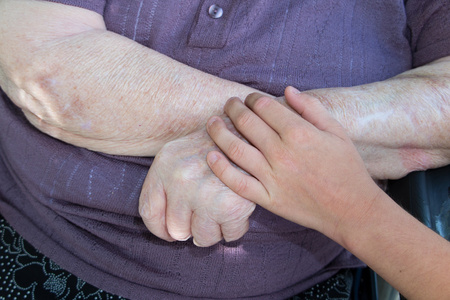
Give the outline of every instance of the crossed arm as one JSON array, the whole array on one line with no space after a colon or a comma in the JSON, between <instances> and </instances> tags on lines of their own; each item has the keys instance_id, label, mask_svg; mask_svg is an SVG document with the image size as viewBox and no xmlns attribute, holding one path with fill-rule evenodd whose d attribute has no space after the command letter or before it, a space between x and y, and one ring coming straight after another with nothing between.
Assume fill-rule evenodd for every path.
<instances>
[{"instance_id":1,"label":"crossed arm","mask_svg":"<svg viewBox=\"0 0 450 300\"><path fill-rule=\"evenodd\" d=\"M97 151L113 154L156 156L142 191L140 211L144 221L153 233L167 240L185 239L192 235L197 244L205 246L219 241L223 236L228 240L238 239L246 230L247 219L255 205L233 193L218 180L210 170L205 161L206 153L215 147L205 130L204 125L210 116L220 114L227 99L233 96L243 98L255 90L240 84L221 79L184 65L126 38L106 30L102 17L91 11L54 3L28 0L0 0L0 84L2 88L36 128L54 137L75 145ZM449 76L450 62L448 58L411 71L390 80L358 87L307 91L321 100L332 114L343 124L364 160L365 164L373 178L398 178L414 170L440 166L449 163L449 140L442 138L449 129ZM284 104L284 98L280 96L279 101Z\"/></svg>"},{"instance_id":2,"label":"crossed arm","mask_svg":"<svg viewBox=\"0 0 450 300\"><path fill-rule=\"evenodd\" d=\"M450 296L449 280L450 252L450 243L423 225L401 208L376 185L368 173L360 156L343 128L324 108L318 100L305 94L299 94L292 88L287 88L286 99L298 115L270 99L253 95L247 98L244 105L239 99L231 99L224 108L237 128L251 144L245 143L228 130L220 118L212 117L207 124L210 135L228 157L251 175L246 175L232 166L221 152L213 151L208 154L208 162L215 174L236 193L253 201L273 212L296 223L318 230L346 248L365 262L409 299L444 299Z\"/></svg>"},{"instance_id":3,"label":"crossed arm","mask_svg":"<svg viewBox=\"0 0 450 300\"><path fill-rule=\"evenodd\" d=\"M153 156L168 142L203 128L208 117L221 112L226 99L236 95L244 96L256 90L240 84L221 79L189 67L127 38L106 30L103 17L94 12L75 7L42 1L24 0L1 0L0 5L0 85L14 103L22 109L30 122L43 132L69 143L93 150L113 154Z\"/></svg>"}]
</instances>

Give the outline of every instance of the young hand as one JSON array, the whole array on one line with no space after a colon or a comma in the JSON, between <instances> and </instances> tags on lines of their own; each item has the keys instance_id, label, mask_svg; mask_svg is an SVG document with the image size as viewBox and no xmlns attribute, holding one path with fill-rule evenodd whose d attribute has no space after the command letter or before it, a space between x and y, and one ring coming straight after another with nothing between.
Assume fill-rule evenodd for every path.
<instances>
[{"instance_id":1,"label":"young hand","mask_svg":"<svg viewBox=\"0 0 450 300\"><path fill-rule=\"evenodd\" d=\"M223 154L217 151L208 152L207 159L209 166L218 178L237 194L252 201L285 218L307 227L315 229L334 239L339 239L337 227L344 218L362 218L380 191L369 175L360 156L343 128L326 110L316 98L301 93L289 86L285 93L286 101L297 113L283 106L270 98L255 94L248 96L244 104L238 98L230 99L225 106L225 111L238 131L248 140L250 144L243 141L230 132L220 118L212 117L207 124L208 133L221 150L237 165L253 176L245 174L230 164Z\"/></svg>"}]
</instances>

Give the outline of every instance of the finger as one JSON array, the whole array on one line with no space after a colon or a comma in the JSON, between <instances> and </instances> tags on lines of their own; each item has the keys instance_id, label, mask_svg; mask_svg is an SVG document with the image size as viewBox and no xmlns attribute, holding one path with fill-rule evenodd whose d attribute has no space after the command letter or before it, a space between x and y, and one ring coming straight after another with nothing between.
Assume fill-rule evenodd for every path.
<instances>
[{"instance_id":1,"label":"finger","mask_svg":"<svg viewBox=\"0 0 450 300\"><path fill-rule=\"evenodd\" d=\"M234 192L240 196L259 204L265 200L268 195L266 190L260 181L253 177L243 173L235 167L231 165L227 158L225 158L219 151L210 151L207 156L207 162L214 174L227 186Z\"/></svg>"},{"instance_id":2,"label":"finger","mask_svg":"<svg viewBox=\"0 0 450 300\"><path fill-rule=\"evenodd\" d=\"M285 91L285 95L287 103L303 117L307 121L313 125L320 130L330 132L337 135L341 137L347 137L345 130L339 122L335 119L332 116L318 99L304 93L301 93L296 89L292 87L287 87Z\"/></svg>"},{"instance_id":3,"label":"finger","mask_svg":"<svg viewBox=\"0 0 450 300\"><path fill-rule=\"evenodd\" d=\"M247 101L253 101L258 99L262 97L268 96L269 95L265 95L260 93L255 92L250 94L246 97L246 98L244 102Z\"/></svg>"},{"instance_id":4,"label":"finger","mask_svg":"<svg viewBox=\"0 0 450 300\"><path fill-rule=\"evenodd\" d=\"M245 210L239 209L232 214L239 217L228 221L221 224L221 228L222 234L226 242L234 241L239 239L248 231L249 227L249 218L253 212L256 206L254 202L248 201L247 202L248 205L244 205L241 207Z\"/></svg>"},{"instance_id":5,"label":"finger","mask_svg":"<svg viewBox=\"0 0 450 300\"><path fill-rule=\"evenodd\" d=\"M228 207L224 206L225 211L227 212L223 219L220 220L222 234L224 239L228 242L233 241L239 239L248 231L249 225L249 218L253 212L256 206L255 203L237 195L231 191L228 191L229 195L225 196L227 200Z\"/></svg>"},{"instance_id":6,"label":"finger","mask_svg":"<svg viewBox=\"0 0 450 300\"><path fill-rule=\"evenodd\" d=\"M221 225L221 229L223 237L226 242L229 242L234 241L239 239L248 231L249 227L249 223L248 219L239 223L235 223L229 222Z\"/></svg>"},{"instance_id":7,"label":"finger","mask_svg":"<svg viewBox=\"0 0 450 300\"><path fill-rule=\"evenodd\" d=\"M165 217L166 209L166 196L162 184L151 170L145 179L139 200L139 212L145 225L151 233L160 238L167 241L174 241L167 230Z\"/></svg>"},{"instance_id":8,"label":"finger","mask_svg":"<svg viewBox=\"0 0 450 300\"><path fill-rule=\"evenodd\" d=\"M237 98L232 98L226 102L224 109L226 113L232 121L237 130L254 146L264 153L274 144L280 141L278 134L259 117L247 107Z\"/></svg>"},{"instance_id":9,"label":"finger","mask_svg":"<svg viewBox=\"0 0 450 300\"><path fill-rule=\"evenodd\" d=\"M193 243L197 246L202 247L206 247L211 246L217 243L222 240L222 235L220 225L210 218L209 219L207 212L201 209L194 212L192 216L192 229Z\"/></svg>"},{"instance_id":10,"label":"finger","mask_svg":"<svg viewBox=\"0 0 450 300\"><path fill-rule=\"evenodd\" d=\"M247 106L272 129L275 133L279 134L286 131L291 129L300 126L302 121L295 112L291 111L291 110L275 100L269 97L257 97L253 96L251 97L247 97L245 101L245 105ZM267 153L263 151L264 155ZM272 143L270 149L273 145ZM263 131L264 129L260 130Z\"/></svg>"},{"instance_id":11,"label":"finger","mask_svg":"<svg viewBox=\"0 0 450 300\"><path fill-rule=\"evenodd\" d=\"M235 163L240 167L257 178L259 178L264 175L265 169L269 166L266 160L259 150L239 138L229 131L222 119L218 117L212 117L207 124L207 130L210 136L219 148Z\"/></svg>"},{"instance_id":12,"label":"finger","mask_svg":"<svg viewBox=\"0 0 450 300\"><path fill-rule=\"evenodd\" d=\"M181 241L185 241L191 237L191 225L192 211L190 207L186 204L190 202L184 198L182 194L176 194L174 195L168 195L168 198L172 197L169 202L168 200L166 216L167 229L171 237L176 240Z\"/></svg>"}]
</instances>

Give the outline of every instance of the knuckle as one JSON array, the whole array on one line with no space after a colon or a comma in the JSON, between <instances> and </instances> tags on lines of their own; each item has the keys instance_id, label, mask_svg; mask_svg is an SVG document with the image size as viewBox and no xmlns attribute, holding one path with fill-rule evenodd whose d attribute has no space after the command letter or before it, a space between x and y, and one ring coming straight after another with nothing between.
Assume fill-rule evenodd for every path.
<instances>
[{"instance_id":1,"label":"knuckle","mask_svg":"<svg viewBox=\"0 0 450 300\"><path fill-rule=\"evenodd\" d=\"M238 160L242 158L243 158L245 149L242 144L240 140L236 140L231 142L228 148L228 156L234 160Z\"/></svg>"},{"instance_id":2,"label":"knuckle","mask_svg":"<svg viewBox=\"0 0 450 300\"><path fill-rule=\"evenodd\" d=\"M246 111L242 111L237 117L236 120L236 124L237 126L242 128L247 127L251 127L251 126L253 122L253 113L249 110L244 110Z\"/></svg>"},{"instance_id":3,"label":"knuckle","mask_svg":"<svg viewBox=\"0 0 450 300\"><path fill-rule=\"evenodd\" d=\"M147 193L145 193L141 195L139 202L139 214L141 217L146 223L151 221L154 216L155 212L151 209L151 205L149 197Z\"/></svg>"},{"instance_id":4,"label":"knuckle","mask_svg":"<svg viewBox=\"0 0 450 300\"><path fill-rule=\"evenodd\" d=\"M285 136L290 140L294 142L302 142L306 140L307 140L308 136L307 131L303 130L302 130L296 126L289 126L285 131Z\"/></svg>"},{"instance_id":5,"label":"knuckle","mask_svg":"<svg viewBox=\"0 0 450 300\"><path fill-rule=\"evenodd\" d=\"M274 161L280 162L284 162L287 158L288 160L289 155L285 148L283 147L275 147L271 149L270 150L270 157L272 157Z\"/></svg>"},{"instance_id":6,"label":"knuckle","mask_svg":"<svg viewBox=\"0 0 450 300\"><path fill-rule=\"evenodd\" d=\"M185 185L189 185L194 184L203 178L207 177L211 173L207 164L200 161L192 161L190 162L185 162L181 165L177 166L178 167L172 169L172 174L170 175L172 183L171 186L177 186L178 184Z\"/></svg>"},{"instance_id":7,"label":"knuckle","mask_svg":"<svg viewBox=\"0 0 450 300\"><path fill-rule=\"evenodd\" d=\"M148 219L150 216L150 210L148 206L149 206L147 202L148 201L142 201L141 199L139 207L139 213L142 219Z\"/></svg>"},{"instance_id":8,"label":"knuckle","mask_svg":"<svg viewBox=\"0 0 450 300\"><path fill-rule=\"evenodd\" d=\"M268 97L264 96L257 99L254 104L254 109L257 111L259 111L271 105L273 100Z\"/></svg>"},{"instance_id":9,"label":"knuckle","mask_svg":"<svg viewBox=\"0 0 450 300\"><path fill-rule=\"evenodd\" d=\"M241 220L245 219L250 216L256 206L255 203L238 194L239 190L243 191L248 189L247 183L244 179L240 181L236 181L234 185L229 185L233 190L228 190L226 194L222 195L222 201L216 201L214 205L214 213L211 218L220 223L237 222Z\"/></svg>"},{"instance_id":10,"label":"knuckle","mask_svg":"<svg viewBox=\"0 0 450 300\"><path fill-rule=\"evenodd\" d=\"M302 169L306 161L302 160L298 160L298 154L287 149L283 147L279 148L273 149L270 155L277 164L283 168L287 174L296 174L296 172L302 173ZM269 174L273 180L277 180L277 178L273 178L274 174Z\"/></svg>"},{"instance_id":11,"label":"knuckle","mask_svg":"<svg viewBox=\"0 0 450 300\"><path fill-rule=\"evenodd\" d=\"M193 233L193 240L195 245L199 247L208 247L213 245L217 243L222 239L222 235L220 234L220 230L216 231L212 230L213 231L203 231L195 233Z\"/></svg>"},{"instance_id":12,"label":"knuckle","mask_svg":"<svg viewBox=\"0 0 450 300\"><path fill-rule=\"evenodd\" d=\"M255 100L260 98L264 96L263 94L256 92L254 92L250 94L246 97L246 101Z\"/></svg>"},{"instance_id":13,"label":"knuckle","mask_svg":"<svg viewBox=\"0 0 450 300\"><path fill-rule=\"evenodd\" d=\"M314 131L313 133L309 128L297 128L294 126L292 126L288 128L287 129L284 136L286 140L286 144L292 147L293 145L297 145L300 147L304 148L308 148L317 143L317 135Z\"/></svg>"},{"instance_id":14,"label":"knuckle","mask_svg":"<svg viewBox=\"0 0 450 300\"><path fill-rule=\"evenodd\" d=\"M236 192L236 193L241 195L246 193L248 189L248 181L244 179L246 178L242 178L238 180L235 188Z\"/></svg>"},{"instance_id":15,"label":"knuckle","mask_svg":"<svg viewBox=\"0 0 450 300\"><path fill-rule=\"evenodd\" d=\"M161 220L158 215L150 215L152 214L142 215L141 213L142 220L149 231L156 235L161 236L157 233L160 231L161 224L164 222L161 222Z\"/></svg>"},{"instance_id":16,"label":"knuckle","mask_svg":"<svg viewBox=\"0 0 450 300\"><path fill-rule=\"evenodd\" d=\"M245 222L237 224L232 224L223 235L225 241L229 242L237 240L241 238L248 231L249 227L249 223L248 222Z\"/></svg>"},{"instance_id":17,"label":"knuckle","mask_svg":"<svg viewBox=\"0 0 450 300\"><path fill-rule=\"evenodd\" d=\"M141 216L145 223L153 227L156 226L161 223L161 219L163 219L163 217L160 213L156 213L148 210L146 211L141 212Z\"/></svg>"},{"instance_id":18,"label":"knuckle","mask_svg":"<svg viewBox=\"0 0 450 300\"><path fill-rule=\"evenodd\" d=\"M217 176L219 178L222 180L225 179L228 171L228 167L226 164L222 163L216 162L213 167L214 167L214 172Z\"/></svg>"},{"instance_id":19,"label":"knuckle","mask_svg":"<svg viewBox=\"0 0 450 300\"><path fill-rule=\"evenodd\" d=\"M192 178L193 180L194 175L190 170L184 169L175 169L177 170L173 170L172 180L177 183L177 186L179 184L183 186L191 181Z\"/></svg>"}]
</instances>

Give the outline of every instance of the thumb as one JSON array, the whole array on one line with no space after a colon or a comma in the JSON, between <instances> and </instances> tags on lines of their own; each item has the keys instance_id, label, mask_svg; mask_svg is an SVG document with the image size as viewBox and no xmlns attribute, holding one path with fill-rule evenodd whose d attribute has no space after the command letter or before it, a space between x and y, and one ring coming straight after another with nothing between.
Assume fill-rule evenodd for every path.
<instances>
[{"instance_id":1,"label":"thumb","mask_svg":"<svg viewBox=\"0 0 450 300\"><path fill-rule=\"evenodd\" d=\"M139 212L142 219L148 230L156 236L167 241L174 241L167 230L165 214L166 214L166 195L162 183L155 176L151 169L145 180L139 199Z\"/></svg>"}]
</instances>

